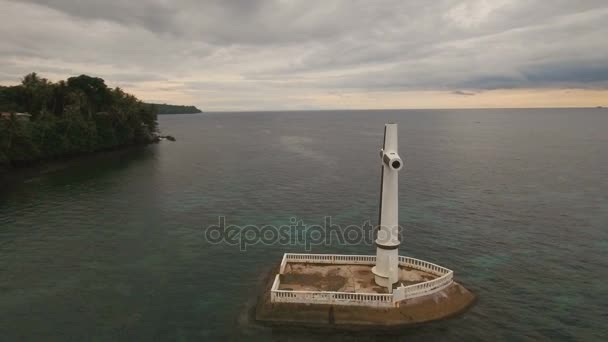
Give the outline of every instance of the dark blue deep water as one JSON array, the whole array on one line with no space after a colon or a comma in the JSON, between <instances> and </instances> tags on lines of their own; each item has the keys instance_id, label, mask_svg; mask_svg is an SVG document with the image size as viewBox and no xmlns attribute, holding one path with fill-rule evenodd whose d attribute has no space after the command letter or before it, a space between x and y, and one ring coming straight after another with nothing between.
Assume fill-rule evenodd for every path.
<instances>
[{"instance_id":1,"label":"dark blue deep water","mask_svg":"<svg viewBox=\"0 0 608 342\"><path fill-rule=\"evenodd\" d=\"M241 252L237 246L207 243L204 231L224 214L229 224L282 225L294 217L313 225L331 214L334 224L347 225L376 220L380 174L378 153L385 121L399 123L400 152L407 163L400 176L400 222L407 232L399 253L435 262L454 270L456 278L480 296L475 306L464 315L382 337L387 340L608 340L608 111L599 109L542 109L534 110L450 110L218 113L159 117L162 132L176 136L178 141L99 155L26 173L3 185L0 192L0 340L127 340L287 340L296 341L346 339L375 340L375 334L327 334L305 329L293 332L257 326L248 320L248 308L256 296L256 287L266 272L277 263L284 251L303 251L305 247L256 244ZM375 254L372 244L342 245L312 246L312 252Z\"/></svg>"}]
</instances>

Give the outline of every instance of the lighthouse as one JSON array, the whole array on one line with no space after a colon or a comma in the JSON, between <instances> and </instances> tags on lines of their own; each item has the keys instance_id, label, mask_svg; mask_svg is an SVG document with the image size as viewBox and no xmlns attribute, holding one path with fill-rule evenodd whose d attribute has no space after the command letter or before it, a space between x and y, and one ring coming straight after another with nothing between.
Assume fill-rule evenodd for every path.
<instances>
[{"instance_id":1,"label":"lighthouse","mask_svg":"<svg viewBox=\"0 0 608 342\"><path fill-rule=\"evenodd\" d=\"M389 123L385 125L383 148L380 151L381 162L382 166L380 199L379 212L379 221L375 243L377 248L376 253L376 262L372 270L377 285L387 288L389 293L392 293L393 284L397 282L399 278L399 263L398 248L400 243L398 233L398 175L399 171L403 166L403 162L398 153L398 133L397 124L393 123Z\"/></svg>"},{"instance_id":2,"label":"lighthouse","mask_svg":"<svg viewBox=\"0 0 608 342\"><path fill-rule=\"evenodd\" d=\"M339 326L359 328L401 326L420 323L444 318L466 310L474 301L475 295L453 280L454 272L446 267L409 256L398 255L399 240L398 219L398 173L403 167L403 162L398 153L398 133L396 123L385 124L383 146L379 153L382 167L378 226L376 232L376 255L313 254L303 253L285 253L281 261L267 279L265 289L256 306L256 319L274 324L280 322L319 326L328 324L332 329Z\"/></svg>"}]
</instances>

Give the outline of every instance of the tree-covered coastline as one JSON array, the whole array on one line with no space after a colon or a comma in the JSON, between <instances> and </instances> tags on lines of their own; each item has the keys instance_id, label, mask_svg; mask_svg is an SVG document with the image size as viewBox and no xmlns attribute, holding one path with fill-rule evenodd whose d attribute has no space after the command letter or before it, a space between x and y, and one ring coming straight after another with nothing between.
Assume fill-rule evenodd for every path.
<instances>
[{"instance_id":1,"label":"tree-covered coastline","mask_svg":"<svg viewBox=\"0 0 608 342\"><path fill-rule=\"evenodd\" d=\"M33 73L24 77L20 85L5 87L0 85L0 167L25 165L44 160L49 160L133 145L150 143L157 140L157 107L142 102L119 88L109 88L103 79L82 75L54 83Z\"/></svg>"},{"instance_id":2,"label":"tree-covered coastline","mask_svg":"<svg viewBox=\"0 0 608 342\"><path fill-rule=\"evenodd\" d=\"M171 105L169 104L159 104L149 103L149 105L155 106L157 110L158 114L162 115L163 114L193 114L202 113L202 111L194 106Z\"/></svg>"}]
</instances>

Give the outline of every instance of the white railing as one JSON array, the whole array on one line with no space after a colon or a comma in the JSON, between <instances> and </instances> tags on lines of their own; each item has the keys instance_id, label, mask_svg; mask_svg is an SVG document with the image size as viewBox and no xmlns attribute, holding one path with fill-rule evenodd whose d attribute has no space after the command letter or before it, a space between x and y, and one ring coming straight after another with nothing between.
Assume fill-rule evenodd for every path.
<instances>
[{"instance_id":1,"label":"white railing","mask_svg":"<svg viewBox=\"0 0 608 342\"><path fill-rule=\"evenodd\" d=\"M393 307L393 294L387 294L356 293L344 292L316 291L299 291L277 290L273 290L271 294L272 298L272 302L319 304L340 305L369 306L376 307Z\"/></svg>"},{"instance_id":2,"label":"white railing","mask_svg":"<svg viewBox=\"0 0 608 342\"><path fill-rule=\"evenodd\" d=\"M281 264L280 265L279 274L284 274L285 269L287 262L287 254L284 254L282 260Z\"/></svg>"},{"instance_id":3,"label":"white railing","mask_svg":"<svg viewBox=\"0 0 608 342\"><path fill-rule=\"evenodd\" d=\"M311 254L289 253L284 254L284 258L287 262L302 263L332 264L354 264L371 265L375 264L376 256L371 255L346 255L324 254Z\"/></svg>"},{"instance_id":4,"label":"white railing","mask_svg":"<svg viewBox=\"0 0 608 342\"><path fill-rule=\"evenodd\" d=\"M280 283L280 276L278 273L275 277L271 290L271 291L275 292L274 291L278 290Z\"/></svg>"},{"instance_id":5,"label":"white railing","mask_svg":"<svg viewBox=\"0 0 608 342\"><path fill-rule=\"evenodd\" d=\"M397 302L404 299L409 299L434 293L442 290L453 283L453 271L441 266L423 260L407 257L399 256L399 265L409 267L427 272L439 276L439 277L426 282L410 285L403 287L397 288L395 295L395 301Z\"/></svg>"},{"instance_id":6,"label":"white railing","mask_svg":"<svg viewBox=\"0 0 608 342\"><path fill-rule=\"evenodd\" d=\"M352 293L348 292L308 291L279 290L280 280L280 275L284 274L287 263L345 264L375 265L376 256L370 255L351 255L317 254L285 253L283 257L279 272L276 276L271 289L271 301L287 303L309 303L343 305L350 305L380 307L389 307L398 306L400 301L431 294L442 290L453 283L453 271L441 266L422 260L409 257L399 256L399 265L416 269L433 274L439 277L426 282L405 286L400 286L391 294Z\"/></svg>"},{"instance_id":7,"label":"white railing","mask_svg":"<svg viewBox=\"0 0 608 342\"><path fill-rule=\"evenodd\" d=\"M441 266L422 260L409 257L399 256L399 265L409 267L420 270L437 275L441 276L447 273L451 272L451 270Z\"/></svg>"}]
</instances>

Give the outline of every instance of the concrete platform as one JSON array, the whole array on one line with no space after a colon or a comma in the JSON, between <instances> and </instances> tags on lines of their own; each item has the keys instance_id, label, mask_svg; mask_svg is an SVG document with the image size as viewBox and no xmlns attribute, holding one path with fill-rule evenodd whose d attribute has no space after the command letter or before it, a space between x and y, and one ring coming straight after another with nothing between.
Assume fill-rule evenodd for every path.
<instances>
[{"instance_id":1,"label":"concrete platform","mask_svg":"<svg viewBox=\"0 0 608 342\"><path fill-rule=\"evenodd\" d=\"M322 264L300 263L289 263L286 267L279 288L281 290L304 291L327 291L361 293L388 293L387 289L379 286L375 284L373 272L371 272L372 266L368 265L342 265ZM434 279L438 277L433 274L407 267L400 267L399 272L399 281L393 286L396 287L402 284L406 286L423 282Z\"/></svg>"},{"instance_id":2,"label":"concrete platform","mask_svg":"<svg viewBox=\"0 0 608 342\"><path fill-rule=\"evenodd\" d=\"M447 318L466 311L475 302L475 295L457 282L440 291L430 295L402 301L399 307L391 308L378 308L335 305L284 303L272 303L270 297L270 291L278 266L267 275L267 277L255 309L255 318L258 322L269 325L284 326L297 326L318 327L343 330L394 329ZM318 285L316 289L327 290L339 286L342 290L351 288L357 291L376 291L373 286L355 286L360 280L366 285L368 278L361 273L353 279L359 280L342 279L344 275L353 272L361 271L370 266L352 265L342 265L338 271L335 265L323 265L319 269L317 264L310 267L295 267L291 272L293 283L298 277L307 276L319 277L323 274L329 275L323 285ZM414 278L415 273L411 273L405 268L404 273ZM304 283L303 287L314 286Z\"/></svg>"}]
</instances>

